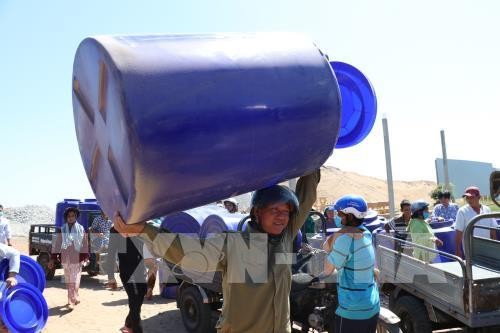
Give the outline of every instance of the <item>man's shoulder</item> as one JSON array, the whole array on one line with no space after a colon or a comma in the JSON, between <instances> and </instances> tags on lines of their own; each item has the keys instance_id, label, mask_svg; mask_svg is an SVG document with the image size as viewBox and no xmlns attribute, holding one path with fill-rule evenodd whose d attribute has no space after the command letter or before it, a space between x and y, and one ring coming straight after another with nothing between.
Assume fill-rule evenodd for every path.
<instances>
[{"instance_id":1,"label":"man's shoulder","mask_svg":"<svg viewBox=\"0 0 500 333\"><path fill-rule=\"evenodd\" d=\"M472 208L467 204L461 207L459 207L458 211L461 212L466 212L470 210Z\"/></svg>"}]
</instances>

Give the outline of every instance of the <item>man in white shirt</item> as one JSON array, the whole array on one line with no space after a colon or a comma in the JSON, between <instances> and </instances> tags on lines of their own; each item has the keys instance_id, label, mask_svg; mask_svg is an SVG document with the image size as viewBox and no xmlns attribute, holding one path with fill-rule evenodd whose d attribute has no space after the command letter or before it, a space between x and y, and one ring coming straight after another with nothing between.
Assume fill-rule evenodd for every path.
<instances>
[{"instance_id":1,"label":"man in white shirt","mask_svg":"<svg viewBox=\"0 0 500 333\"><path fill-rule=\"evenodd\" d=\"M9 246L11 246L11 232L9 220L4 217L3 207L4 206L0 205L0 242L1 244L5 244Z\"/></svg>"},{"instance_id":2,"label":"man in white shirt","mask_svg":"<svg viewBox=\"0 0 500 333\"><path fill-rule=\"evenodd\" d=\"M456 247L455 251L456 255L463 258L462 243L464 230L465 232L466 227L473 218L480 214L490 213L492 211L486 206L481 204L480 201L481 196L479 188L472 186L466 189L462 197L464 197L467 202L467 204L463 206L458 210L455 222L456 238ZM477 237L496 239L496 231L479 228L474 228L474 236ZM476 226L497 227L497 223L495 219L483 219L476 223Z\"/></svg>"}]
</instances>

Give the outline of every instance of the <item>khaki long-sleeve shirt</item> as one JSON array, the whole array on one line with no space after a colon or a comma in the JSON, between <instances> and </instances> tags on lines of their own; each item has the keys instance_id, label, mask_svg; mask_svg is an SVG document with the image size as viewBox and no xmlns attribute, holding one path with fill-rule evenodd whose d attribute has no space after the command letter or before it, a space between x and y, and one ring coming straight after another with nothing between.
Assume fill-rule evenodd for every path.
<instances>
[{"instance_id":1,"label":"khaki long-sleeve shirt","mask_svg":"<svg viewBox=\"0 0 500 333\"><path fill-rule=\"evenodd\" d=\"M221 315L216 327L219 333L262 332L291 332L289 295L291 288L291 270L293 241L304 222L316 198L316 191L320 176L319 170L298 180L296 193L299 201L299 211L290 221L281 238L271 237L253 228L250 223L242 233L229 233L208 238L202 246L198 240L187 236L160 232L152 224L147 224L143 236L148 246L154 254L180 266L184 271L191 270L204 274L199 276L200 282L205 282L217 271L222 271L223 306Z\"/></svg>"}]
</instances>

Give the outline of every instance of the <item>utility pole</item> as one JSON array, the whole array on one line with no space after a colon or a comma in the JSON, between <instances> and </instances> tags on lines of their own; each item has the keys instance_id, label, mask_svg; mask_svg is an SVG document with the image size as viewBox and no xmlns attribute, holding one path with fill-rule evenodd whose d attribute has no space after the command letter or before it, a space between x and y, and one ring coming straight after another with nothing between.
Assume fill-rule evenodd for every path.
<instances>
[{"instance_id":1,"label":"utility pole","mask_svg":"<svg viewBox=\"0 0 500 333\"><path fill-rule=\"evenodd\" d=\"M447 154L446 150L445 135L444 130L441 130L440 134L441 134L442 153L443 161L443 170L444 174L445 190L451 191L450 190L449 182L448 165Z\"/></svg>"},{"instance_id":2,"label":"utility pole","mask_svg":"<svg viewBox=\"0 0 500 333\"><path fill-rule=\"evenodd\" d=\"M395 215L394 192L393 186L392 169L391 158L390 147L388 127L388 123L385 114L382 119L384 139L385 153L386 162L387 180L388 190L389 204L390 218L393 218Z\"/></svg>"}]
</instances>

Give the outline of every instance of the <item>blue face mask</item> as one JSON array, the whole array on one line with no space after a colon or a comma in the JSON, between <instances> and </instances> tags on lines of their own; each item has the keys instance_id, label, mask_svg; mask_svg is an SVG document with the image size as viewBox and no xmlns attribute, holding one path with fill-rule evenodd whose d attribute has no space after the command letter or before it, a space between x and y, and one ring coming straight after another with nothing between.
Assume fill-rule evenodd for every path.
<instances>
[{"instance_id":1,"label":"blue face mask","mask_svg":"<svg viewBox=\"0 0 500 333\"><path fill-rule=\"evenodd\" d=\"M0 211L0 217L2 217L4 213L2 212L4 211Z\"/></svg>"},{"instance_id":2,"label":"blue face mask","mask_svg":"<svg viewBox=\"0 0 500 333\"><path fill-rule=\"evenodd\" d=\"M424 219L428 219L430 215L430 213L426 211L423 212L423 217Z\"/></svg>"},{"instance_id":3,"label":"blue face mask","mask_svg":"<svg viewBox=\"0 0 500 333\"><path fill-rule=\"evenodd\" d=\"M342 220L337 214L334 218L335 224L337 228L341 228L343 227Z\"/></svg>"}]
</instances>

